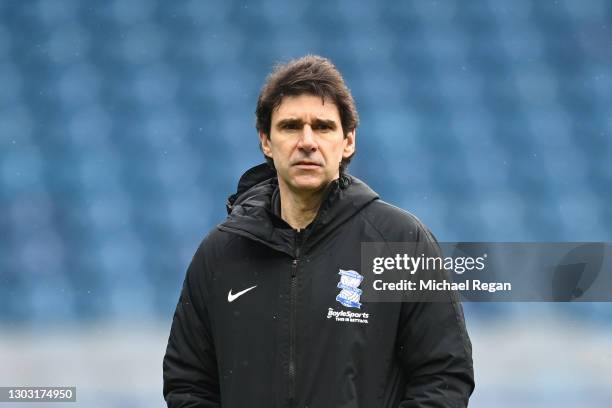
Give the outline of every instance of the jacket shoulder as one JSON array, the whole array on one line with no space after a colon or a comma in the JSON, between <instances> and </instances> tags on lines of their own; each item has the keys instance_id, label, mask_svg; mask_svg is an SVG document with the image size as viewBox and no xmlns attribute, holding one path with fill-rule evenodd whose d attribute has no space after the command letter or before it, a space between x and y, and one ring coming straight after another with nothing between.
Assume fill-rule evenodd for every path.
<instances>
[{"instance_id":1,"label":"jacket shoulder","mask_svg":"<svg viewBox=\"0 0 612 408\"><path fill-rule=\"evenodd\" d=\"M207 269L211 269L218 264L219 261L227 255L228 248L235 239L235 235L221 230L214 226L201 241L194 255L193 260Z\"/></svg>"},{"instance_id":2,"label":"jacket shoulder","mask_svg":"<svg viewBox=\"0 0 612 408\"><path fill-rule=\"evenodd\" d=\"M371 226L379 232L384 241L389 242L411 242L430 241L437 242L434 236L421 220L412 213L381 200L375 200L360 213Z\"/></svg>"}]
</instances>

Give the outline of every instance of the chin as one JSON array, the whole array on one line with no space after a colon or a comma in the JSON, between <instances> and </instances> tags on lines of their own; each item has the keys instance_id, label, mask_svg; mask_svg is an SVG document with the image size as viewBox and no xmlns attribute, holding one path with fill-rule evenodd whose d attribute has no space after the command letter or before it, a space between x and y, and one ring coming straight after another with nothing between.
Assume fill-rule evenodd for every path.
<instances>
[{"instance_id":1,"label":"chin","mask_svg":"<svg viewBox=\"0 0 612 408\"><path fill-rule=\"evenodd\" d=\"M322 178L318 177L295 177L291 182L292 187L297 190L302 190L309 191L318 190L324 187L328 184L328 181Z\"/></svg>"}]
</instances>

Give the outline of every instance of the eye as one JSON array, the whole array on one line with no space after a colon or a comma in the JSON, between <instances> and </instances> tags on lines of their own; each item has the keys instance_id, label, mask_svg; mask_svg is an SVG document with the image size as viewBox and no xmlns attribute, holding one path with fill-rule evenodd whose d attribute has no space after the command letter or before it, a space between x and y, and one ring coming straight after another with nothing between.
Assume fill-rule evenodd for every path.
<instances>
[{"instance_id":1,"label":"eye","mask_svg":"<svg viewBox=\"0 0 612 408\"><path fill-rule=\"evenodd\" d=\"M289 122L282 125L282 129L287 130L297 130L299 129L299 125L297 123L293 123Z\"/></svg>"},{"instance_id":2,"label":"eye","mask_svg":"<svg viewBox=\"0 0 612 408\"><path fill-rule=\"evenodd\" d=\"M315 125L314 128L315 130L324 131L330 131L331 129L331 127L329 125L325 124L317 124L319 125Z\"/></svg>"}]
</instances>

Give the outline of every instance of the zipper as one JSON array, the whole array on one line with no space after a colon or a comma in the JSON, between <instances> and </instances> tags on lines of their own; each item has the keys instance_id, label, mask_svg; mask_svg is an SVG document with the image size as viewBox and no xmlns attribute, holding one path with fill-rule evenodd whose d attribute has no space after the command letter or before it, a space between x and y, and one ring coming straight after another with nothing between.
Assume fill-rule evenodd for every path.
<instances>
[{"instance_id":1,"label":"zipper","mask_svg":"<svg viewBox=\"0 0 612 408\"><path fill-rule=\"evenodd\" d=\"M289 350L289 365L288 369L289 385L289 400L290 406L293 406L295 399L295 387L296 367L295 363L296 355L296 336L297 302L297 289L298 271L300 259L300 254L302 235L302 231L297 231L295 234L295 257L292 262L291 272L290 295L290 314L289 325L290 329Z\"/></svg>"}]
</instances>

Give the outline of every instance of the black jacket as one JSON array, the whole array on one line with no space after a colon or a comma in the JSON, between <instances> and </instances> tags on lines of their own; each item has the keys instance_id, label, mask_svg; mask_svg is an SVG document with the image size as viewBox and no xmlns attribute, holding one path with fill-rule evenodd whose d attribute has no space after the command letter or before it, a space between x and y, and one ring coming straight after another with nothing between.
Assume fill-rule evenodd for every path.
<instances>
[{"instance_id":1,"label":"black jacket","mask_svg":"<svg viewBox=\"0 0 612 408\"><path fill-rule=\"evenodd\" d=\"M367 408L466 407L474 385L470 341L465 328L461 305L457 301L430 303L362 303L359 309L347 305L339 294L339 271L344 270L360 271L360 242L418 242L432 249L439 249L431 233L412 215L380 200L375 192L358 179L347 175L331 183L316 218L308 228L299 232L290 228L280 217L277 178L264 164L250 170L241 178L237 192L228 201L229 217L203 240L188 269L173 321L163 365L164 395L169 407L270 408L274 407L327 408ZM342 316L351 311L361 314L353 321L337 321L331 311Z\"/></svg>"}]
</instances>

